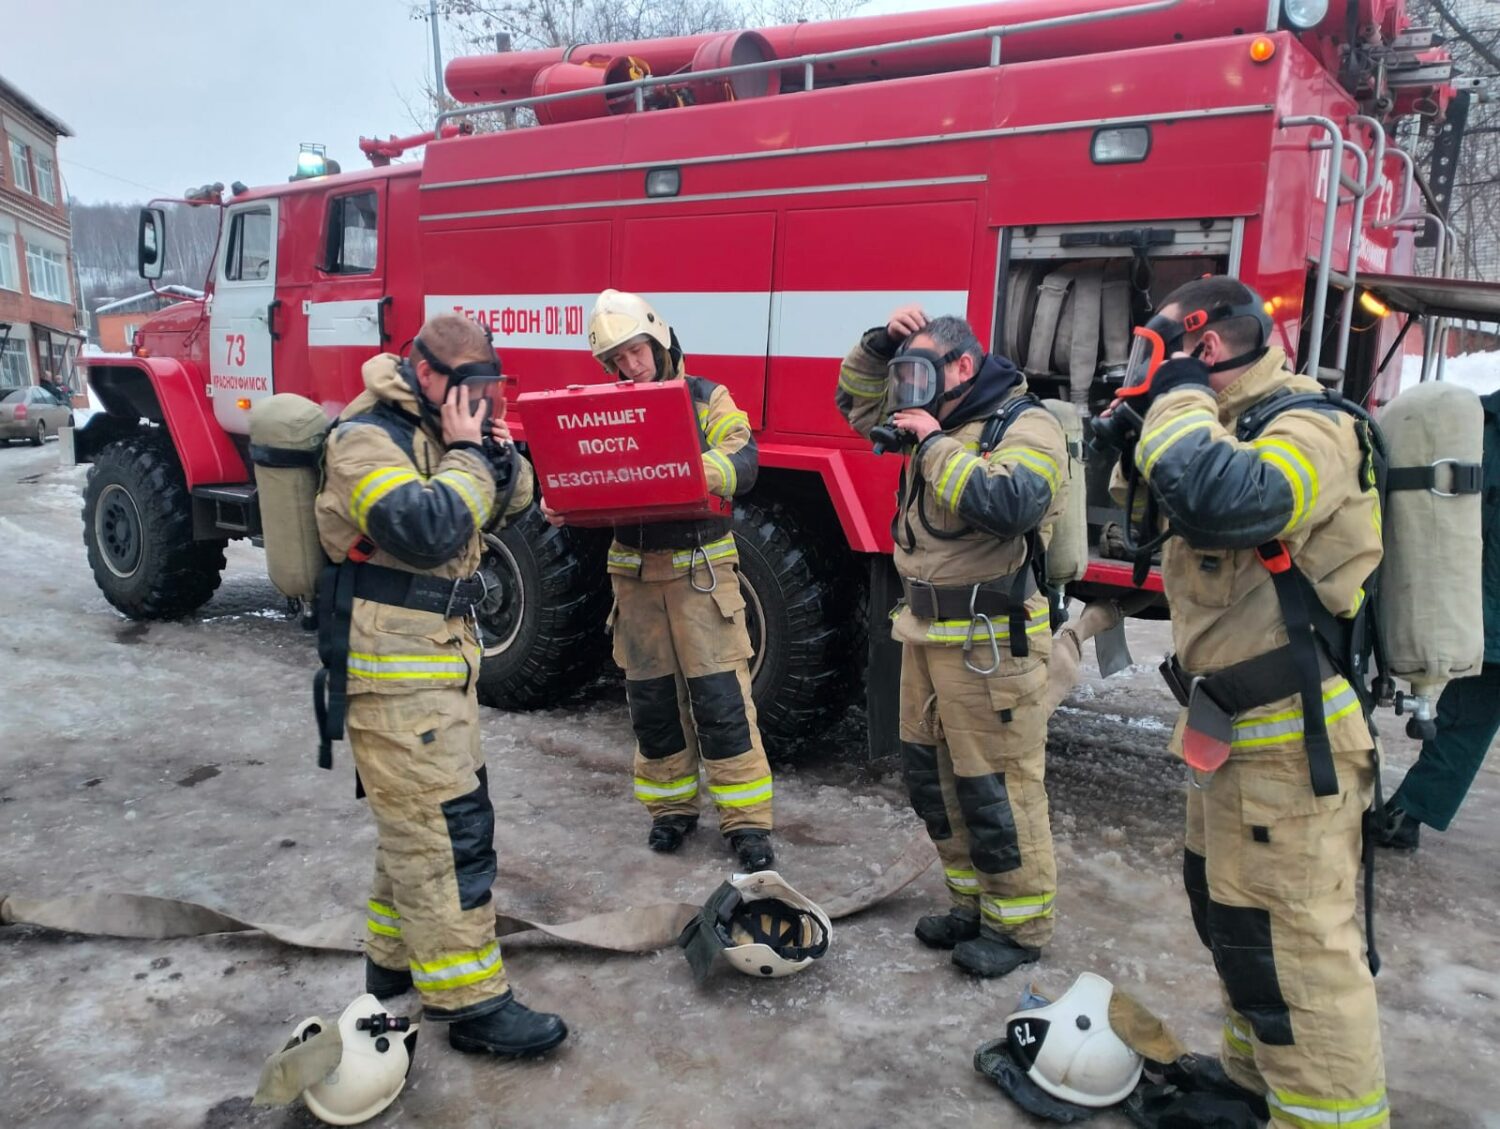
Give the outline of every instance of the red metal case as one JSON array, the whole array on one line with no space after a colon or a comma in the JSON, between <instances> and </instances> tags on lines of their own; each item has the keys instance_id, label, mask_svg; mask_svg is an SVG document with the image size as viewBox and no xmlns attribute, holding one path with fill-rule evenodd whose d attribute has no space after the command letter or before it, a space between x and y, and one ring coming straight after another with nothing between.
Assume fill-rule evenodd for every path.
<instances>
[{"instance_id":1,"label":"red metal case","mask_svg":"<svg viewBox=\"0 0 1500 1129\"><path fill-rule=\"evenodd\" d=\"M573 385L564 389L526 393L517 399L540 490L548 505L577 526L606 526L628 521L681 519L725 515L731 510L727 502L708 493L702 460L701 434L685 381L673 380L648 384Z\"/></svg>"}]
</instances>

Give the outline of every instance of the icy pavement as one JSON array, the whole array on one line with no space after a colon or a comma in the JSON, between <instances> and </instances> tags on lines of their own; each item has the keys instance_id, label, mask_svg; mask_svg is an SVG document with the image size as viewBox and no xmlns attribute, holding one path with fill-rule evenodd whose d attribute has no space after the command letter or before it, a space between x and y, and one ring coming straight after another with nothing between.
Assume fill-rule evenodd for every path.
<instances>
[{"instance_id":1,"label":"icy pavement","mask_svg":"<svg viewBox=\"0 0 1500 1129\"><path fill-rule=\"evenodd\" d=\"M354 791L347 748L331 774L316 770L310 700L313 642L282 614L255 549L235 544L222 590L195 621L139 625L120 618L97 593L84 560L78 504L84 470L61 470L54 445L0 450L0 835L0 892L42 897L111 889L191 899L258 919L305 923L361 906L375 836ZM481 1061L450 1051L437 1027L423 1034L409 1088L379 1122L442 1127L674 1126L755 1122L843 1127L1029 1125L970 1065L975 1046L998 1035L1024 984L969 981L910 936L915 917L945 900L936 868L886 904L837 926L831 956L804 976L764 983L725 974L698 990L679 951L622 957L511 940L505 963L523 1001L564 1013L574 1034L552 1058L521 1064ZM303 1109L253 1110L249 1105L261 1062L307 1013L335 1014L362 989L358 957L313 954L242 936L154 943L83 938L0 928L0 1125L63 1129L317 1125ZM1161 1012L1192 1046L1211 1050L1217 1037L1217 988L1179 887L1182 772L1162 751L1173 711L1152 670L1166 644L1165 624L1132 623L1136 668L1107 682L1090 676L1054 719L1049 778L1060 871L1058 940L1028 972L1044 992L1059 993L1085 968L1110 976ZM1378 981L1395 1125L1452 1128L1500 1126L1500 942L1496 936L1500 843L1492 765L1448 836L1428 834L1415 857L1381 856L1379 946L1387 964ZM645 850L645 817L630 797L628 721L616 689L552 712L482 715L497 814L501 904L554 921L643 902L703 899L731 868L710 822L677 857ZM890 863L919 828L889 767L860 764L857 715L820 756L778 770L780 868L795 883L829 891L856 887ZM1410 742L1392 736L1388 787L1411 758ZM1091 1124L1120 1129L1123 1118L1103 1114Z\"/></svg>"}]
</instances>

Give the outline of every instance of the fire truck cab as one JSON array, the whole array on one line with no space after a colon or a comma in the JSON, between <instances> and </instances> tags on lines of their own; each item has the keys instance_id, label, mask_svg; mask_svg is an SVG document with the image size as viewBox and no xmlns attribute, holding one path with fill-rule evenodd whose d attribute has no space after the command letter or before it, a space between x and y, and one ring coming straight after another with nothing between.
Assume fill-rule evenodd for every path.
<instances>
[{"instance_id":1,"label":"fire truck cab","mask_svg":"<svg viewBox=\"0 0 1500 1129\"><path fill-rule=\"evenodd\" d=\"M1414 122L1445 122L1455 97L1450 65L1427 31L1410 28L1400 0L1158 0L1134 4L1033 1L667 40L457 59L448 69L449 92L469 107L443 115L419 163L390 164L401 143L367 143L375 167L211 198L223 221L205 300L174 305L144 325L132 356L90 359L88 379L107 411L71 437L73 458L94 463L83 514L91 567L106 598L131 617L183 616L217 587L226 539L260 533L247 436L249 408L272 392L300 392L334 415L360 391L359 365L376 351L404 351L428 314L456 310L490 327L516 393L606 379L585 345L587 310L606 286L645 293L677 330L692 372L726 384L757 430L762 473L735 516L752 632L756 702L769 739L807 738L836 716L864 680L873 747L894 740L894 658L883 624L896 595L889 526L899 459L878 457L848 427L832 403L841 356L900 303L966 316L988 347L1013 357L1039 394L1073 402L1085 419L1110 403L1132 329L1177 284L1210 271L1238 275L1262 294L1288 357L1354 399L1376 403L1394 390L1402 325L1425 318L1432 367L1441 363L1441 315L1494 305L1492 292L1414 276L1417 236L1436 232L1438 276L1449 233L1403 144ZM491 542L484 566L498 585L485 617L484 701L513 707L552 703L599 672L608 599L600 533L547 527L534 510ZM1071 594L1087 597L1131 586L1131 563L1111 558L1112 509L1102 460L1087 470L1095 562ZM464 133L449 121L482 111L505 120L529 111L536 127ZM158 208L142 216L142 265L160 261L167 216Z\"/></svg>"}]
</instances>

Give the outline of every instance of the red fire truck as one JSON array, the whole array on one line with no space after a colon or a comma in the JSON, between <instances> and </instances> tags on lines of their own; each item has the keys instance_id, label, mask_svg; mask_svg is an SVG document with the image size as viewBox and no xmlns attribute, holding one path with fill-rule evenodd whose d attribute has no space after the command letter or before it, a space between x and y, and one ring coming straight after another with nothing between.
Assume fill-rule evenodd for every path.
<instances>
[{"instance_id":1,"label":"red fire truck","mask_svg":"<svg viewBox=\"0 0 1500 1129\"><path fill-rule=\"evenodd\" d=\"M426 314L456 309L488 326L522 392L604 379L583 338L589 305L606 286L645 293L677 329L693 371L727 384L758 432L762 473L735 516L755 650L754 694L769 737L808 737L865 682L874 745L894 734L894 661L882 625L895 593L888 528L897 468L853 435L832 404L840 356L899 302L965 315L989 344L1025 365L1034 389L1095 412L1110 400L1122 343L1166 290L1205 271L1235 273L1262 292L1288 355L1356 399L1381 398L1406 325L1424 321L1429 351L1441 356L1441 318L1496 308L1491 289L1414 275L1417 238L1437 236L1438 275L1448 238L1439 203L1401 145L1420 126L1444 130L1450 165L1462 87L1432 32L1409 26L1401 0L1016 0L984 6L673 39L457 59L447 70L448 89L464 106L421 137L364 143L372 168L199 198L223 212L206 298L166 308L139 331L133 355L88 359L88 381L107 410L71 436L71 458L93 463L83 512L89 561L106 598L132 618L182 616L203 604L218 586L226 540L260 532L247 443L249 408L273 392L300 392L336 414L360 389L359 365L376 350L406 348ZM484 701L518 708L555 702L601 670L607 595L599 533L548 528L534 512L491 542L485 568L499 584L485 618ZM1129 587L1130 565L1108 558L1112 520L1099 466L1089 468L1091 530L1103 548L1074 595ZM159 275L167 232L161 207L142 213L142 273ZM473 132L459 122L480 110L499 120L533 114L535 127ZM426 144L421 163L391 163L415 144Z\"/></svg>"}]
</instances>

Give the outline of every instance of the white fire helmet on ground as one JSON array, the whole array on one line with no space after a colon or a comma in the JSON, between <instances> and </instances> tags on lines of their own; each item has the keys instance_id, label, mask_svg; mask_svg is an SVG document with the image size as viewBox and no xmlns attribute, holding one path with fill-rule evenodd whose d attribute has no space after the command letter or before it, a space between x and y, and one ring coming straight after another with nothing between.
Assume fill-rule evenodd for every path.
<instances>
[{"instance_id":1,"label":"white fire helmet on ground","mask_svg":"<svg viewBox=\"0 0 1500 1129\"><path fill-rule=\"evenodd\" d=\"M721 953L736 971L758 978L777 978L801 971L826 954L832 935L830 919L819 906L796 891L776 871L762 871L751 874L737 874L720 886L678 939L699 982L705 979L715 956Z\"/></svg>"},{"instance_id":2,"label":"white fire helmet on ground","mask_svg":"<svg viewBox=\"0 0 1500 1129\"><path fill-rule=\"evenodd\" d=\"M1142 1073L1144 1058L1123 1041L1110 1024L1110 1003L1115 990L1110 982L1094 973L1082 973L1066 993L1054 1002L1018 1010L1006 1018L1006 1040L1011 1055L1032 1081L1055 1098L1094 1109L1119 1104L1134 1088Z\"/></svg>"},{"instance_id":3,"label":"white fire helmet on ground","mask_svg":"<svg viewBox=\"0 0 1500 1129\"><path fill-rule=\"evenodd\" d=\"M670 327L645 299L635 294L606 288L600 295L590 316L588 328L588 339L591 352L612 373L615 367L605 359L611 351L639 338L648 337L660 346L660 359L671 355L672 339Z\"/></svg>"},{"instance_id":4,"label":"white fire helmet on ground","mask_svg":"<svg viewBox=\"0 0 1500 1129\"><path fill-rule=\"evenodd\" d=\"M319 1081L303 1091L302 1098L311 1112L323 1122L335 1125L353 1125L363 1123L386 1109L402 1091L413 1061L418 1029L410 1020L390 1016L374 995L364 994L347 1007L337 1023L342 1042L342 1054L336 1066ZM306 1041L321 1031L319 1019L305 1019L294 1032L293 1040Z\"/></svg>"}]
</instances>

